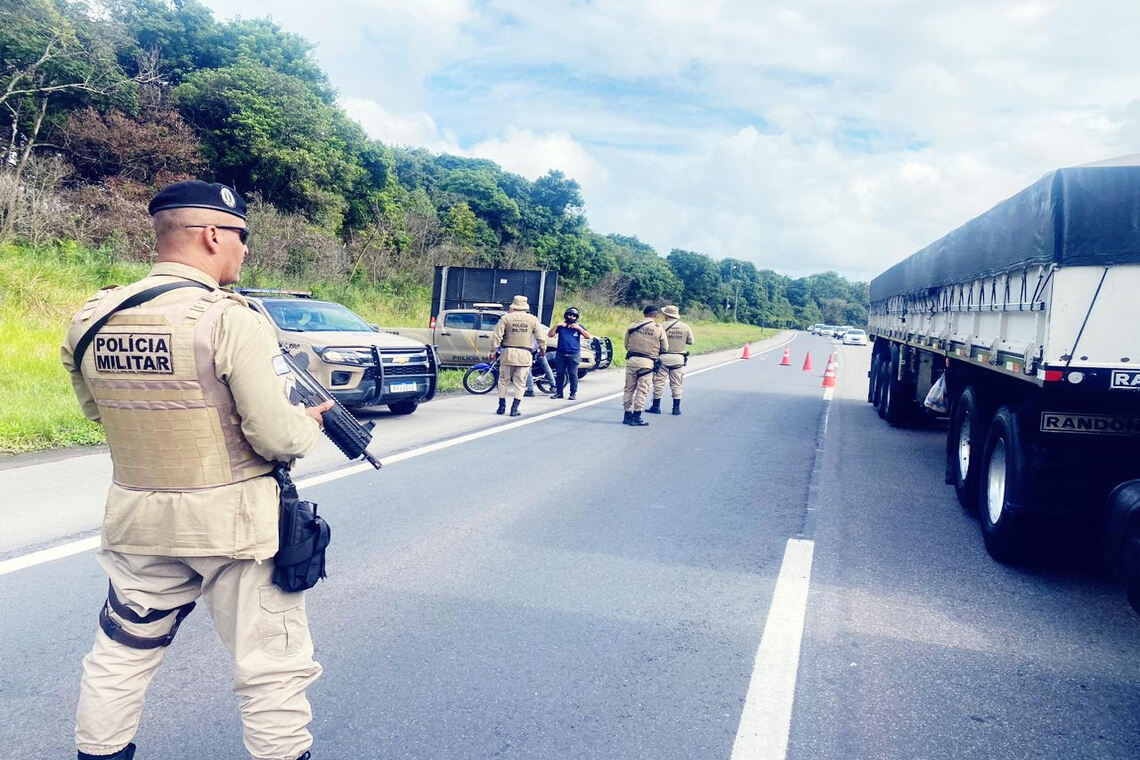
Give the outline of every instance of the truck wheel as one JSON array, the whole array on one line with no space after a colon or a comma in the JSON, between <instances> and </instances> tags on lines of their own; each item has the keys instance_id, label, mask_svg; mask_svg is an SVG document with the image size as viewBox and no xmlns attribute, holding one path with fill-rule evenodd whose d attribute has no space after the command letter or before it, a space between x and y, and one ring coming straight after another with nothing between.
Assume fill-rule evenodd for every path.
<instances>
[{"instance_id":1,"label":"truck wheel","mask_svg":"<svg viewBox=\"0 0 1140 760\"><path fill-rule=\"evenodd\" d=\"M1023 497L1027 466L1018 415L1010 406L1002 406L996 412L989 426L979 473L978 502L980 523L986 549L993 559L1006 565L1021 559L1026 543L1025 535L1027 527L1023 518L1010 510L1011 505L1020 503Z\"/></svg>"},{"instance_id":2,"label":"truck wheel","mask_svg":"<svg viewBox=\"0 0 1140 760\"><path fill-rule=\"evenodd\" d=\"M977 391L973 386L967 386L956 401L951 418L947 441L947 453L951 482L954 486L957 497L962 507L971 512L976 511L978 504L978 483L981 457L985 441L985 423L983 419Z\"/></svg>"},{"instance_id":3,"label":"truck wheel","mask_svg":"<svg viewBox=\"0 0 1140 760\"><path fill-rule=\"evenodd\" d=\"M890 362L881 360L880 359L878 376L876 384L876 398L875 403L877 412L879 417L885 420L887 417L887 398L890 386Z\"/></svg>"},{"instance_id":4,"label":"truck wheel","mask_svg":"<svg viewBox=\"0 0 1140 760\"><path fill-rule=\"evenodd\" d=\"M387 405L393 415L407 415L415 412L419 404L419 399L408 399L397 402Z\"/></svg>"},{"instance_id":5,"label":"truck wheel","mask_svg":"<svg viewBox=\"0 0 1140 760\"><path fill-rule=\"evenodd\" d=\"M882 378L881 401L879 407L879 415L892 426L901 427L905 426L909 420L913 409L912 401L915 389L911 383L897 380L899 362L898 349L893 347L889 361L882 361L885 374Z\"/></svg>"},{"instance_id":6,"label":"truck wheel","mask_svg":"<svg viewBox=\"0 0 1140 760\"><path fill-rule=\"evenodd\" d=\"M1106 564L1112 576L1124 583L1130 605L1140 614L1140 480L1132 480L1121 484L1114 489L1107 499L1107 507L1104 524L1103 542Z\"/></svg>"},{"instance_id":7,"label":"truck wheel","mask_svg":"<svg viewBox=\"0 0 1140 760\"><path fill-rule=\"evenodd\" d=\"M872 357L869 375L867 402L877 404L877 390L879 371L879 366L881 362L881 358L880 354L876 353Z\"/></svg>"},{"instance_id":8,"label":"truck wheel","mask_svg":"<svg viewBox=\"0 0 1140 760\"><path fill-rule=\"evenodd\" d=\"M497 385L497 376L493 367L480 368L472 367L465 372L462 381L463 386L469 393L476 394L485 394L491 391Z\"/></svg>"}]
</instances>

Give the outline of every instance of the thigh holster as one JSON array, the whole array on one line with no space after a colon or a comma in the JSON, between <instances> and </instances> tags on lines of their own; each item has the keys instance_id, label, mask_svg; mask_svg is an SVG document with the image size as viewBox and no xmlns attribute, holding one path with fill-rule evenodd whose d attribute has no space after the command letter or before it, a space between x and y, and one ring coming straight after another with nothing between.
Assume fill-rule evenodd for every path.
<instances>
[{"instance_id":1,"label":"thigh holster","mask_svg":"<svg viewBox=\"0 0 1140 760\"><path fill-rule=\"evenodd\" d=\"M150 649L168 646L173 640L181 623L194 607L196 603L192 602L170 610L155 610L144 616L138 615L120 601L114 591L113 586L108 583L108 597L99 614L99 624L104 633L116 642L135 649ZM121 624L110 616L111 611L124 620L139 625L152 623L176 613L170 632L162 636L144 637L135 635L125 630Z\"/></svg>"}]
</instances>

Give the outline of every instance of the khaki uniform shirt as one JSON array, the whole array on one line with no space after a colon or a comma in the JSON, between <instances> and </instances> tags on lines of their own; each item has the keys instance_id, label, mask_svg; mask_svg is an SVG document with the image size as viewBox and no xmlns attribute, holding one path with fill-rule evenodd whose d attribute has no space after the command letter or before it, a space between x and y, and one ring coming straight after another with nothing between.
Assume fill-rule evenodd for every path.
<instances>
[{"instance_id":1,"label":"khaki uniform shirt","mask_svg":"<svg viewBox=\"0 0 1140 760\"><path fill-rule=\"evenodd\" d=\"M662 352L662 363L668 367L678 367L683 365L687 347L694 344L694 337L691 327L678 319L668 322L663 326L667 339L668 346L667 350Z\"/></svg>"},{"instance_id":2,"label":"khaki uniform shirt","mask_svg":"<svg viewBox=\"0 0 1140 760\"><path fill-rule=\"evenodd\" d=\"M627 358L627 366L641 369L652 368L660 354L668 349L668 344L663 328L654 320L643 319L633 323L627 329L625 339L625 347L628 353L642 354L647 356L631 356Z\"/></svg>"},{"instance_id":3,"label":"khaki uniform shirt","mask_svg":"<svg viewBox=\"0 0 1140 760\"><path fill-rule=\"evenodd\" d=\"M233 484L190 491L141 491L112 484L108 494L102 532L103 548L126 553L168 556L219 556L260 560L272 557L277 552L279 499L276 481L270 476L261 476ZM230 388L240 419L241 431L254 450L268 461L290 461L311 451L321 434L317 422L286 400L284 379L275 372L272 358L281 353L272 326L252 309L232 307L220 316L214 334L216 377ZM193 280L218 289L218 283L199 269L176 263L158 263L144 279L115 293L116 303L137 292L180 279ZM72 350L82 331L71 330L61 349L62 362L70 374L75 393L85 415L98 423L101 414L81 372L75 367ZM200 298L202 289L183 288L159 295L153 301Z\"/></svg>"},{"instance_id":4,"label":"khaki uniform shirt","mask_svg":"<svg viewBox=\"0 0 1140 760\"><path fill-rule=\"evenodd\" d=\"M546 344L546 338L536 317L528 312L522 310L509 312L502 317L497 324L492 342L492 350L503 348L501 362L502 366L520 366L531 367L533 360L532 347L537 344L538 350L543 350Z\"/></svg>"}]
</instances>

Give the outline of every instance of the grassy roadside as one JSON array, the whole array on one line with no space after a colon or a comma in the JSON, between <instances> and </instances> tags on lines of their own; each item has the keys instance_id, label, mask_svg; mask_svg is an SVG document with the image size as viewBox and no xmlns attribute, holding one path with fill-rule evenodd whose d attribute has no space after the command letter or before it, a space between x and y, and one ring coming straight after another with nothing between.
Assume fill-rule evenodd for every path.
<instances>
[{"instance_id":1,"label":"grassy roadside","mask_svg":"<svg viewBox=\"0 0 1140 760\"><path fill-rule=\"evenodd\" d=\"M130 283L146 274L146 264L116 262L109 254L70 243L36 251L13 245L0 245L0 455L29 452L75 445L103 443L103 429L85 419L77 406L68 378L59 361L59 346L72 315L93 292L106 285ZM430 294L427 289L413 288L399 291L381 286L288 282L262 276L254 269L249 269L242 285L307 289L318 297L345 303L370 322L392 325L426 325ZM623 338L626 327L641 314L636 309L595 305L571 295L563 300L580 307L583 322L593 334L609 336L615 347L615 366L624 364ZM703 353L742 345L775 334L775 330L731 323L695 322L696 343L693 353ZM462 370L441 372L440 392L461 391Z\"/></svg>"}]
</instances>

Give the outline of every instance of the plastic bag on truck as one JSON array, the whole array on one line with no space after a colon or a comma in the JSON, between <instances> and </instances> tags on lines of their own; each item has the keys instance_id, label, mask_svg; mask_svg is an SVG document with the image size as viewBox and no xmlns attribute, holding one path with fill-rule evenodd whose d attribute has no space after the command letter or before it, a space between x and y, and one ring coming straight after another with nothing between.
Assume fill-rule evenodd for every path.
<instances>
[{"instance_id":1,"label":"plastic bag on truck","mask_svg":"<svg viewBox=\"0 0 1140 760\"><path fill-rule=\"evenodd\" d=\"M945 376L944 372L929 391L924 401L924 406L939 414L946 414L948 411Z\"/></svg>"}]
</instances>

